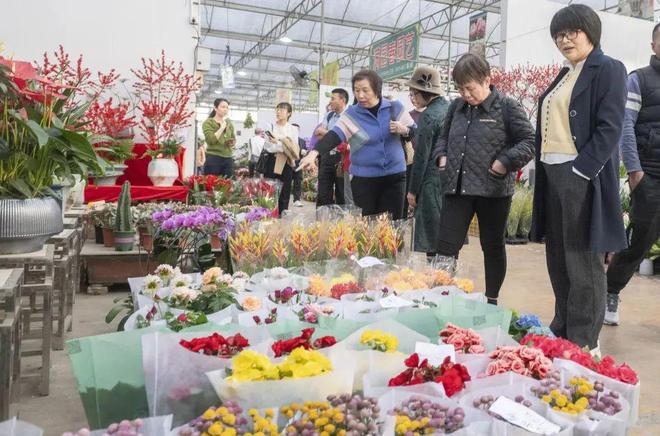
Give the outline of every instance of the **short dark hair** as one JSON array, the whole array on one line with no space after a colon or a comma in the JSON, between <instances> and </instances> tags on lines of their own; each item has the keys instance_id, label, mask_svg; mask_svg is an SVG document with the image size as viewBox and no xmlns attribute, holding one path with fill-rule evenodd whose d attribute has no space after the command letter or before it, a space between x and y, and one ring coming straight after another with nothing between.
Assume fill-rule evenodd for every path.
<instances>
[{"instance_id":1,"label":"short dark hair","mask_svg":"<svg viewBox=\"0 0 660 436\"><path fill-rule=\"evenodd\" d=\"M214 108L209 115L209 118L211 118L215 117L216 113L215 109L220 103L225 102L228 104L226 105L230 105L230 101L225 98L216 98L214 101L213 106Z\"/></svg>"},{"instance_id":2,"label":"short dark hair","mask_svg":"<svg viewBox=\"0 0 660 436\"><path fill-rule=\"evenodd\" d=\"M355 90L355 82L362 80L368 80L371 88L377 96L378 98L382 98L382 86L383 82L381 77L373 70L364 69L354 74L351 80L353 91Z\"/></svg>"},{"instance_id":3,"label":"short dark hair","mask_svg":"<svg viewBox=\"0 0 660 436\"><path fill-rule=\"evenodd\" d=\"M660 23L657 23L654 27L652 33L652 38L654 41L657 32L660 27Z\"/></svg>"},{"instance_id":4,"label":"short dark hair","mask_svg":"<svg viewBox=\"0 0 660 436\"><path fill-rule=\"evenodd\" d=\"M572 4L557 11L553 17L550 26L550 34L554 41L560 32L572 30L580 30L584 32L591 43L595 48L599 48L600 44L602 29L601 21L596 12L591 8L583 4Z\"/></svg>"},{"instance_id":5,"label":"short dark hair","mask_svg":"<svg viewBox=\"0 0 660 436\"><path fill-rule=\"evenodd\" d=\"M293 109L290 103L286 102L281 102L277 104L276 109L283 108L284 108L288 111L288 115L289 114L287 119L290 119Z\"/></svg>"},{"instance_id":6,"label":"short dark hair","mask_svg":"<svg viewBox=\"0 0 660 436\"><path fill-rule=\"evenodd\" d=\"M336 88L331 91L331 94L339 94L346 104L348 104L348 102L349 96L347 91L341 88Z\"/></svg>"},{"instance_id":7,"label":"short dark hair","mask_svg":"<svg viewBox=\"0 0 660 436\"><path fill-rule=\"evenodd\" d=\"M456 63L452 71L452 79L457 85L462 86L472 81L479 83L483 83L486 79L490 77L490 64L482 57L472 53L465 53Z\"/></svg>"},{"instance_id":8,"label":"short dark hair","mask_svg":"<svg viewBox=\"0 0 660 436\"><path fill-rule=\"evenodd\" d=\"M432 93L427 91L415 90L415 92L421 96L424 101L424 102L428 102L433 98L438 96L438 94Z\"/></svg>"}]
</instances>

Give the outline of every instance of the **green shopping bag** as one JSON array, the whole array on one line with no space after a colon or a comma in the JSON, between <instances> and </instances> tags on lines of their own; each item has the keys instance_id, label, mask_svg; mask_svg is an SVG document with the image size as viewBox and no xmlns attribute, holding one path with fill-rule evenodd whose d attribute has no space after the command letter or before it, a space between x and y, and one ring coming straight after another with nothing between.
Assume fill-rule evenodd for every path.
<instances>
[{"instance_id":1,"label":"green shopping bag","mask_svg":"<svg viewBox=\"0 0 660 436\"><path fill-rule=\"evenodd\" d=\"M497 306L456 296L453 296L448 299L444 300L434 312L440 325L440 329L444 329L447 323L452 323L461 327L467 328L479 329L500 326L504 331L508 331L512 314L510 310Z\"/></svg>"}]
</instances>

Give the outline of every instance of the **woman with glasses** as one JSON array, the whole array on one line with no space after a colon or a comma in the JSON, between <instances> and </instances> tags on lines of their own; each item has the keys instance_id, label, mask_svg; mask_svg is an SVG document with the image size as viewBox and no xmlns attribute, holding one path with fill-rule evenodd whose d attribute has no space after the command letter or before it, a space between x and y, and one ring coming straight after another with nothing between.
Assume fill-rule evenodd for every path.
<instances>
[{"instance_id":1,"label":"woman with glasses","mask_svg":"<svg viewBox=\"0 0 660 436\"><path fill-rule=\"evenodd\" d=\"M598 353L598 337L603 321L606 303L606 278L603 263L603 252L616 251L626 247L619 193L619 169L618 142L621 136L626 102L626 70L622 63L603 54L600 47L601 23L597 14L588 6L577 4L565 7L555 14L550 25L550 34L566 61L564 68L539 100L536 136L536 181L532 233L532 240L540 242L545 238L547 267L555 296L555 315L550 327L555 334Z\"/></svg>"}]
</instances>

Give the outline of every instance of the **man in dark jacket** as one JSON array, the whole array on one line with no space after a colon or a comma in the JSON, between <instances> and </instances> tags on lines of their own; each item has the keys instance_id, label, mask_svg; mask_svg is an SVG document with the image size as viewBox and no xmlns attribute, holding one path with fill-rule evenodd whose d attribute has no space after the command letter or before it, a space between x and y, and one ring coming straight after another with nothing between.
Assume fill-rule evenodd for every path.
<instances>
[{"instance_id":1,"label":"man in dark jacket","mask_svg":"<svg viewBox=\"0 0 660 436\"><path fill-rule=\"evenodd\" d=\"M655 54L651 57L650 65L630 74L627 83L627 97L622 140L620 146L624 164L629 177L628 181L631 192L630 224L628 228L629 248L617 253L610 264L607 273L607 308L604 320L605 325L618 325L619 321L618 304L620 291L625 287L648 251L660 236L660 23L654 27L652 38L652 48Z\"/></svg>"}]
</instances>

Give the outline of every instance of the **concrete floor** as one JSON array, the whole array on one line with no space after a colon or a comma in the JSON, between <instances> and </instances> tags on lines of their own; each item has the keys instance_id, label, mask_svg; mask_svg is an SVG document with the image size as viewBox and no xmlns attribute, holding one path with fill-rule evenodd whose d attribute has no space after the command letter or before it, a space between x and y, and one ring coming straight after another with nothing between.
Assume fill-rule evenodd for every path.
<instances>
[{"instance_id":1,"label":"concrete floor","mask_svg":"<svg viewBox=\"0 0 660 436\"><path fill-rule=\"evenodd\" d=\"M604 327L601 336L601 346L603 353L613 355L617 362L628 362L638 373L642 383L639 424L630 431L630 435L660 435L660 380L658 376L660 351L660 278L646 278L635 276L622 295L621 309L622 325L617 327ZM45 436L60 436L63 431L75 431L86 424L85 417L65 350L52 353L51 394L46 397L36 396L34 387L24 385L20 404L13 406L14 412L22 419L45 428ZM551 320L554 301L546 270L543 245L508 246L509 266L508 273L500 300L502 305L516 309L524 313L537 313L546 324ZM103 318L111 306L113 298L123 295L121 291L102 296L77 295L74 311L74 326L71 338L95 335L114 331L115 325L106 325ZM461 261L468 274L477 280L477 288L483 288L483 264L478 241L471 237L471 243L462 252Z\"/></svg>"}]
</instances>

